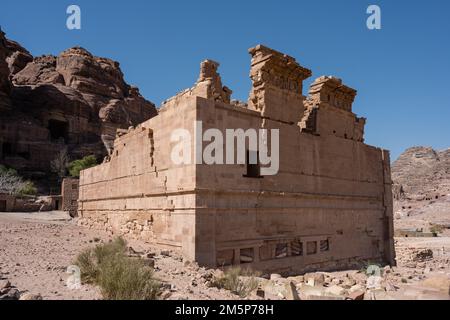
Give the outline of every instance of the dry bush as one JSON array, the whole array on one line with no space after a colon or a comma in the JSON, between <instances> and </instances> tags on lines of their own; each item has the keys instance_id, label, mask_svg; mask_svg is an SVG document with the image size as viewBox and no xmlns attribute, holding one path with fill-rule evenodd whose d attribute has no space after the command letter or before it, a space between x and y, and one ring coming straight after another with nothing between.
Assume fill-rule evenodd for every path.
<instances>
[{"instance_id":1,"label":"dry bush","mask_svg":"<svg viewBox=\"0 0 450 320\"><path fill-rule=\"evenodd\" d=\"M108 300L156 300L160 292L160 284L154 278L153 269L144 265L141 260L120 256L115 256L104 261L100 270L98 278L98 285L101 287L104 298Z\"/></svg>"},{"instance_id":2,"label":"dry bush","mask_svg":"<svg viewBox=\"0 0 450 320\"><path fill-rule=\"evenodd\" d=\"M37 195L37 189L31 181L24 181L22 177L18 174L16 170L8 168L0 164L0 193L4 193L12 195L20 196L27 195Z\"/></svg>"},{"instance_id":3,"label":"dry bush","mask_svg":"<svg viewBox=\"0 0 450 320\"><path fill-rule=\"evenodd\" d=\"M239 267L234 267L227 270L219 277L214 277L211 282L211 286L216 287L220 289L225 289L230 291L233 293L238 295L242 298L246 298L250 294L257 289L259 284L256 278L259 275L248 269L243 270Z\"/></svg>"},{"instance_id":4,"label":"dry bush","mask_svg":"<svg viewBox=\"0 0 450 320\"><path fill-rule=\"evenodd\" d=\"M82 282L98 285L101 289L103 297L108 300L156 300L160 293L160 283L154 277L153 269L145 265L141 259L131 258L126 255L126 242L121 238L117 238L111 243L99 245L92 249L88 249L81 252L74 263L81 269Z\"/></svg>"},{"instance_id":5,"label":"dry bush","mask_svg":"<svg viewBox=\"0 0 450 320\"><path fill-rule=\"evenodd\" d=\"M430 228L430 232L436 235L436 236L443 233L446 228L445 226L437 224L432 224Z\"/></svg>"}]
</instances>

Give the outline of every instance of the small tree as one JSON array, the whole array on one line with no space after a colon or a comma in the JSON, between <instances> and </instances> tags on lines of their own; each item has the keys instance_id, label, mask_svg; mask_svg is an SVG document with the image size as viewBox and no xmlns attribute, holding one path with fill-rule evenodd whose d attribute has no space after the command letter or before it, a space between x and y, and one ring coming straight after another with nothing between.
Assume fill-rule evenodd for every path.
<instances>
[{"instance_id":1,"label":"small tree","mask_svg":"<svg viewBox=\"0 0 450 320\"><path fill-rule=\"evenodd\" d=\"M2 166L1 168L0 166L0 193L4 193L13 195L18 194L20 189L22 188L23 182L21 178L16 174L14 170L9 170Z\"/></svg>"},{"instance_id":2,"label":"small tree","mask_svg":"<svg viewBox=\"0 0 450 320\"><path fill-rule=\"evenodd\" d=\"M80 160L76 160L70 163L68 167L70 176L73 177L79 178L80 176L80 172L83 170L93 167L97 165L97 160L95 156L91 155L92 156L87 156Z\"/></svg>"},{"instance_id":3,"label":"small tree","mask_svg":"<svg viewBox=\"0 0 450 320\"><path fill-rule=\"evenodd\" d=\"M64 178L66 175L67 168L69 164L69 159L68 154L67 147L64 147L58 154L56 158L51 162L51 171L56 174L57 174L60 179Z\"/></svg>"},{"instance_id":4,"label":"small tree","mask_svg":"<svg viewBox=\"0 0 450 320\"><path fill-rule=\"evenodd\" d=\"M22 185L18 192L19 192L20 195L24 195L33 196L37 195L38 191L36 187L32 181L24 181Z\"/></svg>"},{"instance_id":5,"label":"small tree","mask_svg":"<svg viewBox=\"0 0 450 320\"><path fill-rule=\"evenodd\" d=\"M9 194L14 195L37 195L37 189L32 181L24 181L20 175L18 175L17 171L13 169L9 169L2 165L0 165L0 192Z\"/></svg>"}]
</instances>

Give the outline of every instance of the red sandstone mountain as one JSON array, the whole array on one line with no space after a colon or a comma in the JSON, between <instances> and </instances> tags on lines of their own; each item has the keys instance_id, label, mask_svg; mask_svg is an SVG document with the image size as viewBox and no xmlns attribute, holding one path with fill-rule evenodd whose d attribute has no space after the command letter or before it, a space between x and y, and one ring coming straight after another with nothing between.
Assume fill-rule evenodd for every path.
<instances>
[{"instance_id":1,"label":"red sandstone mountain","mask_svg":"<svg viewBox=\"0 0 450 320\"><path fill-rule=\"evenodd\" d=\"M69 49L56 56L49 55L35 58L25 49L17 43L5 38L4 33L0 33L0 163L22 170L49 172L50 163L61 149L67 147L71 158L74 159L94 153L99 159L107 154L115 137L115 133L118 128L129 128L157 115L156 106L141 96L138 89L126 83L118 62L105 58L96 57L86 50L78 47Z\"/></svg>"}]
</instances>

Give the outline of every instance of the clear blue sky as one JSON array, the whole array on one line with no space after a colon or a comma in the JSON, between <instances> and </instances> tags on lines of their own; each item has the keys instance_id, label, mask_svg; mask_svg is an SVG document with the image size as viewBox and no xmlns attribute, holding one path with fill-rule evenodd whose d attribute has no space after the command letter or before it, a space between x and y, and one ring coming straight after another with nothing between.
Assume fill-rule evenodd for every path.
<instances>
[{"instance_id":1,"label":"clear blue sky","mask_svg":"<svg viewBox=\"0 0 450 320\"><path fill-rule=\"evenodd\" d=\"M246 101L250 89L248 48L261 43L296 57L301 64L313 70L313 78L323 75L334 75L343 79L346 84L357 89L359 93L354 108L357 114L368 118L366 133L366 143L390 149L394 160L405 148L417 145L433 146L438 149L450 148L450 0L408 1L404 0L374 1L357 0L287 1L242 0L238 1L190 0L179 1L131 0L126 1L88 0L48 0L32 1L2 0L0 7L0 24L9 37L19 42L35 55L56 54L69 47L81 45L96 55L109 57L120 62L127 81L140 87L142 94L157 105L181 90L193 85L197 78L201 61L207 57L221 62L221 72L224 84L234 90L234 98ZM69 31L66 27L66 7L71 4L78 4L82 10L82 31ZM378 4L382 11L382 31L369 31L366 27L366 10L369 4Z\"/></svg>"}]
</instances>

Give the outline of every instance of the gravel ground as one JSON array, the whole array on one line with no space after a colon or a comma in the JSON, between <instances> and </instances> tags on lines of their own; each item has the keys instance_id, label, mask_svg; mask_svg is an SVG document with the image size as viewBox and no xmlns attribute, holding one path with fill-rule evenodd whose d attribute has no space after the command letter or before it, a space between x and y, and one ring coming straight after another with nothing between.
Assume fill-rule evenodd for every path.
<instances>
[{"instance_id":1,"label":"gravel ground","mask_svg":"<svg viewBox=\"0 0 450 320\"><path fill-rule=\"evenodd\" d=\"M6 279L21 291L42 295L43 299L61 300L70 299L101 299L101 295L97 287L85 286L78 290L71 290L67 287L66 282L70 275L66 273L67 269L73 262L78 253L86 248L93 247L97 243L110 241L112 237L105 233L81 228L63 212L53 212L49 213L0 213L0 278ZM184 263L182 258L175 253L169 252L135 241L130 241L129 245L138 252L147 253L154 252L156 277L166 285L167 289L164 293L164 299L236 299L236 296L227 291L207 287L205 278L213 272L199 267L195 264Z\"/></svg>"},{"instance_id":2,"label":"gravel ground","mask_svg":"<svg viewBox=\"0 0 450 320\"><path fill-rule=\"evenodd\" d=\"M4 278L23 293L40 294L43 299L60 300L70 300L74 299L89 300L102 298L100 290L92 286L84 286L80 289L70 290L66 283L70 275L66 271L80 251L100 243L113 240L109 234L81 228L63 212L53 212L49 213L0 213L0 284ZM448 281L450 277L450 238L412 238L396 239L398 266L389 270L385 280L389 284L381 299L448 299ZM162 299L187 300L220 300L239 299L228 291L209 287L208 282L216 271L200 268L194 263L185 262L180 255L142 242L130 240L129 245L136 255L150 257L155 261L155 275L164 285ZM350 275L359 273L357 271L326 273L329 284L345 282ZM424 250L434 252L433 258L419 261L415 261L417 254ZM258 298L253 295L250 299Z\"/></svg>"}]
</instances>

